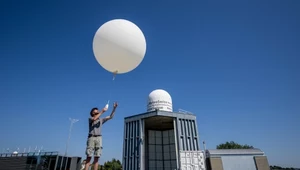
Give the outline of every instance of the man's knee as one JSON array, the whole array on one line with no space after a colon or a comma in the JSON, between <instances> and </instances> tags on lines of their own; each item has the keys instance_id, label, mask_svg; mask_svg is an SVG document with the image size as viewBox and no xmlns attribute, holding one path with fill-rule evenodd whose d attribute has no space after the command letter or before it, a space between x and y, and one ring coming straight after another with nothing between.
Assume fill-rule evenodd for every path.
<instances>
[{"instance_id":1,"label":"man's knee","mask_svg":"<svg viewBox=\"0 0 300 170\"><path fill-rule=\"evenodd\" d=\"M91 157L87 157L86 161L85 159L86 164L89 163L90 163L91 159Z\"/></svg>"},{"instance_id":2,"label":"man's knee","mask_svg":"<svg viewBox=\"0 0 300 170\"><path fill-rule=\"evenodd\" d=\"M93 164L94 164L98 163L99 159L99 157L94 157L94 159Z\"/></svg>"}]
</instances>

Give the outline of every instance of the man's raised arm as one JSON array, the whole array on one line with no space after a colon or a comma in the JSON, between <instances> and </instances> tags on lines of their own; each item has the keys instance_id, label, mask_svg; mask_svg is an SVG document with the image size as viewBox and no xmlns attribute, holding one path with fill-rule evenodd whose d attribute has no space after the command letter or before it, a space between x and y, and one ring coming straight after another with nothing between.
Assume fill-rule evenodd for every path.
<instances>
[{"instance_id":1,"label":"man's raised arm","mask_svg":"<svg viewBox=\"0 0 300 170\"><path fill-rule=\"evenodd\" d=\"M107 109L106 107L104 108L100 111L97 112L99 113L94 116L92 118L93 121L97 120Z\"/></svg>"},{"instance_id":2,"label":"man's raised arm","mask_svg":"<svg viewBox=\"0 0 300 170\"><path fill-rule=\"evenodd\" d=\"M104 120L105 121L112 119L115 113L116 107L117 109L118 104L119 103L115 102L113 108L113 109L110 115L105 117Z\"/></svg>"}]
</instances>

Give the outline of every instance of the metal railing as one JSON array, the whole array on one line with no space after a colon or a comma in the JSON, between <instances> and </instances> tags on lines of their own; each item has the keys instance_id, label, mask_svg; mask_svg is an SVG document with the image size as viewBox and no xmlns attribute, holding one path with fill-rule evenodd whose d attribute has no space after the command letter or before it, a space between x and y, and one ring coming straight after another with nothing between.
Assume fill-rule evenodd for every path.
<instances>
[{"instance_id":1,"label":"metal railing","mask_svg":"<svg viewBox=\"0 0 300 170\"><path fill-rule=\"evenodd\" d=\"M1 152L0 157L21 157L36 156L52 156L59 155L59 152L55 151L51 152L34 152L18 153L17 154L11 153L2 153Z\"/></svg>"}]
</instances>

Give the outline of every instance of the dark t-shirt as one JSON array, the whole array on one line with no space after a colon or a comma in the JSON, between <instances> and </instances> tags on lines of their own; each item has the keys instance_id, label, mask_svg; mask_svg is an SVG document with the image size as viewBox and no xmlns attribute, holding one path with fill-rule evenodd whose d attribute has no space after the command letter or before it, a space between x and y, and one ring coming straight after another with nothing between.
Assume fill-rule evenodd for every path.
<instances>
[{"instance_id":1,"label":"dark t-shirt","mask_svg":"<svg viewBox=\"0 0 300 170\"><path fill-rule=\"evenodd\" d=\"M100 118L96 119L98 120L93 121L93 118L90 117L89 120L89 135L102 135L102 126L106 121L106 119Z\"/></svg>"}]
</instances>

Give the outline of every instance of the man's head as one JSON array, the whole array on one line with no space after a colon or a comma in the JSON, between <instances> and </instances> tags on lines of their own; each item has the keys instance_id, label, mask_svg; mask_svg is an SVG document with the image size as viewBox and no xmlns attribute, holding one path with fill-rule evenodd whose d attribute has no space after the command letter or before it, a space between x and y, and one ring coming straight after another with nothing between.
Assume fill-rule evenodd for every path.
<instances>
[{"instance_id":1,"label":"man's head","mask_svg":"<svg viewBox=\"0 0 300 170\"><path fill-rule=\"evenodd\" d=\"M92 108L90 112L91 117L92 117L97 114L99 113L98 110L98 108Z\"/></svg>"}]
</instances>

